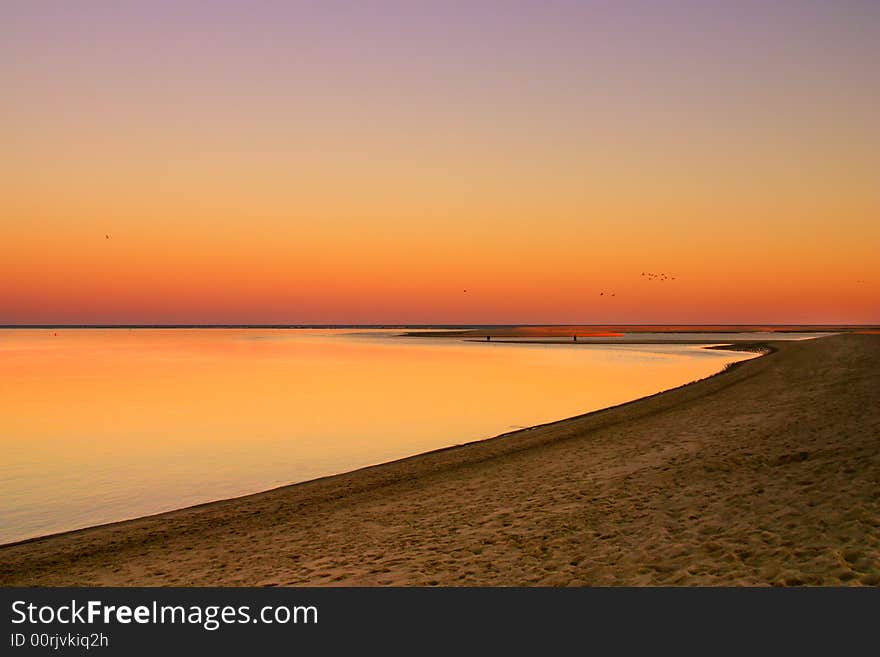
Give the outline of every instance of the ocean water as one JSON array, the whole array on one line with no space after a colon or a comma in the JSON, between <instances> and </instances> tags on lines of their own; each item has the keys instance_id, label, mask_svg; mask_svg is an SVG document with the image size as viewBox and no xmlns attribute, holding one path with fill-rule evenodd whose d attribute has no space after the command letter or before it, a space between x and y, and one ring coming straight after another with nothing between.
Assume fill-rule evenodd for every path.
<instances>
[{"instance_id":1,"label":"ocean water","mask_svg":"<svg viewBox=\"0 0 880 657\"><path fill-rule=\"evenodd\" d=\"M676 345L603 345L482 343L449 338L405 338L390 330L136 329L8 329L0 332L0 543L145 515L312 479L584 413L678 386L721 370L725 364L755 355Z\"/></svg>"}]
</instances>

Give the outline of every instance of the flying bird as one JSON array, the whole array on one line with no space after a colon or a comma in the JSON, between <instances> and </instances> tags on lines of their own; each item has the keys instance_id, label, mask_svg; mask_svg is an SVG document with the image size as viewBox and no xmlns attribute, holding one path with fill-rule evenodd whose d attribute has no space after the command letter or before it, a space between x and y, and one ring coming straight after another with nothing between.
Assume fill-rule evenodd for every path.
<instances>
[{"instance_id":1,"label":"flying bird","mask_svg":"<svg viewBox=\"0 0 880 657\"><path fill-rule=\"evenodd\" d=\"M642 272L641 275L642 277L646 277L648 281L657 281L662 282L668 280L676 280L676 277L667 274L662 272L658 273L650 272Z\"/></svg>"}]
</instances>

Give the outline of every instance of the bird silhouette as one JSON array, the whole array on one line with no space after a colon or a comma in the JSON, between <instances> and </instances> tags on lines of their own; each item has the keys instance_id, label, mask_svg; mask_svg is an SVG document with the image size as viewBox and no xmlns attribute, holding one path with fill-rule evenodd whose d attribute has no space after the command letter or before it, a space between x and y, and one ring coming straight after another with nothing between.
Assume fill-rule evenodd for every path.
<instances>
[{"instance_id":1,"label":"bird silhouette","mask_svg":"<svg viewBox=\"0 0 880 657\"><path fill-rule=\"evenodd\" d=\"M108 239L109 241L110 237L109 234L105 234L105 239Z\"/></svg>"},{"instance_id":2,"label":"bird silhouette","mask_svg":"<svg viewBox=\"0 0 880 657\"><path fill-rule=\"evenodd\" d=\"M646 278L649 282L654 281L658 281L660 282L676 280L676 277L667 274L662 272L658 273L652 272L642 272L641 276Z\"/></svg>"}]
</instances>

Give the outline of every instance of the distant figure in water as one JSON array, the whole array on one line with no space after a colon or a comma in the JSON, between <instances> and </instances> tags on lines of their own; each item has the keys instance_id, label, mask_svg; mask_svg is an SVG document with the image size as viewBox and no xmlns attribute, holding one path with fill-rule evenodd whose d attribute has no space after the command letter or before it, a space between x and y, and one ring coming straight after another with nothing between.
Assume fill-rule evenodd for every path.
<instances>
[{"instance_id":1,"label":"distant figure in water","mask_svg":"<svg viewBox=\"0 0 880 657\"><path fill-rule=\"evenodd\" d=\"M486 337L486 341L490 341L491 339L491 338L488 334Z\"/></svg>"},{"instance_id":2,"label":"distant figure in water","mask_svg":"<svg viewBox=\"0 0 880 657\"><path fill-rule=\"evenodd\" d=\"M574 335L573 338L573 342L577 342L577 335Z\"/></svg>"}]
</instances>

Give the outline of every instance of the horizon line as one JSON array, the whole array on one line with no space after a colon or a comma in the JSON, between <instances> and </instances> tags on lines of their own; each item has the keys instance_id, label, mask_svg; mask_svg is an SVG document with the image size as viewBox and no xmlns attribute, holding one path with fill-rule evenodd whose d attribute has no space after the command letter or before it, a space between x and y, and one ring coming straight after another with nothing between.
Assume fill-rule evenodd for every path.
<instances>
[{"instance_id":1,"label":"horizon line","mask_svg":"<svg viewBox=\"0 0 880 657\"><path fill-rule=\"evenodd\" d=\"M778 323L770 322L730 323L716 322L712 323L660 322L632 323L489 323L395 323L313 323L273 323L269 324L255 323L172 323L138 324L85 323L77 324L0 324L0 329L164 329L190 328L207 329L222 328L261 329L384 328L448 328L452 329L477 328L548 327L582 326L587 327L652 327L656 326L713 327L758 327L762 326L784 328L879 328L880 324L862 323L845 324L837 323Z\"/></svg>"}]
</instances>

